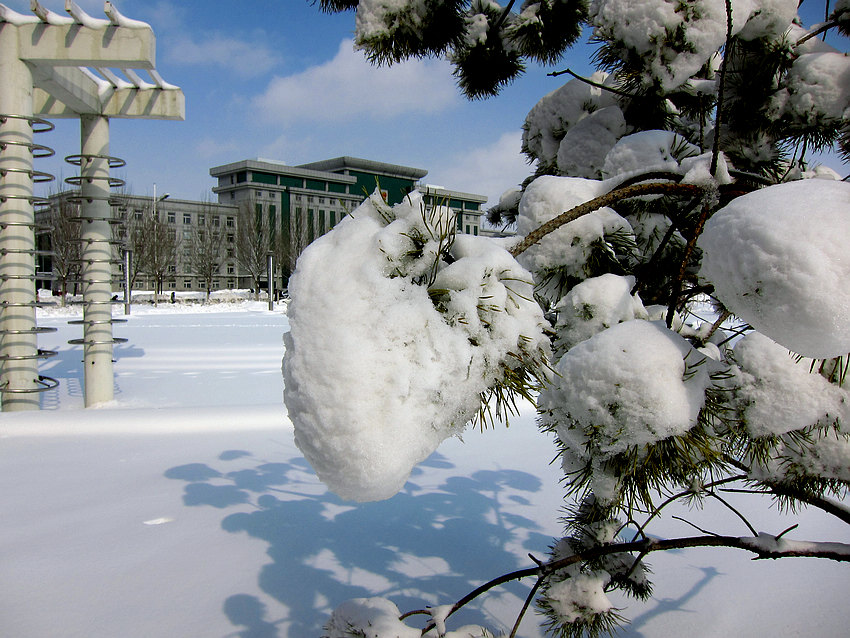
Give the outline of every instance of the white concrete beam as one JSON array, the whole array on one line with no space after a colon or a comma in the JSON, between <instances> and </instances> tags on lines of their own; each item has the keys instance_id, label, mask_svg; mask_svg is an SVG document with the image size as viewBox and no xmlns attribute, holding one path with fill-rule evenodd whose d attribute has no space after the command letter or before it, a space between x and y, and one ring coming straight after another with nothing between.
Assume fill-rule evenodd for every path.
<instances>
[{"instance_id":1,"label":"white concrete beam","mask_svg":"<svg viewBox=\"0 0 850 638\"><path fill-rule=\"evenodd\" d=\"M98 104L91 110L79 110L87 104L76 102L73 107L61 101L54 95L42 89L36 88L33 95L35 115L47 118L77 118L82 114L101 115L111 118L175 120L185 120L185 97L182 91L171 89L116 89L106 101Z\"/></svg>"},{"instance_id":2,"label":"white concrete beam","mask_svg":"<svg viewBox=\"0 0 850 638\"><path fill-rule=\"evenodd\" d=\"M41 99L51 96L75 113L100 113L102 101L99 95L99 88L93 79L82 72L79 68L67 67L51 67L39 65L32 68L34 88L41 89ZM34 92L34 107L38 111L40 101L38 92Z\"/></svg>"},{"instance_id":3,"label":"white concrete beam","mask_svg":"<svg viewBox=\"0 0 850 638\"><path fill-rule=\"evenodd\" d=\"M38 65L65 66L102 66L106 67L150 69L155 68L155 39L152 29L110 26L100 29L89 28L78 24L57 26L40 22L36 24L23 24L17 27L20 35L19 52L20 59Z\"/></svg>"}]
</instances>

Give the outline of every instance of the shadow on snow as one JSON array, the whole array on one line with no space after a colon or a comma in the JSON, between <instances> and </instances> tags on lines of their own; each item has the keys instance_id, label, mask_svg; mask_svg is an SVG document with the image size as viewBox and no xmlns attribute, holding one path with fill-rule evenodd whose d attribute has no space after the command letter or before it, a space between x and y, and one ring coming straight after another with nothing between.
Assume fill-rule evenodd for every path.
<instances>
[{"instance_id":1,"label":"shadow on snow","mask_svg":"<svg viewBox=\"0 0 850 638\"><path fill-rule=\"evenodd\" d=\"M351 598L375 596L390 597L402 612L457 600L485 580L528 565L527 551L542 557L552 539L536 531L537 523L510 510L529 502L527 495L541 490L539 478L517 470L478 471L468 476L452 475L453 465L437 452L415 469L403 492L386 501L362 504L346 502L324 489L303 457L226 472L199 462L170 468L164 476L186 482L183 499L186 506L206 506L224 510L237 506L253 506L253 510L227 514L220 525L230 533L245 533L268 543L267 554L272 560L259 571L258 582L261 590L288 608L286 618L268 620L266 606L255 596L242 593L228 597L222 609L242 638L267 638L279 636L318 636L333 607ZM488 605L498 604L507 591L516 596L503 601L519 610L531 584L511 583L484 596ZM493 625L481 607L472 605L452 617L458 625L470 623ZM228 449L218 460L244 463L252 461L250 453ZM424 487L416 481L435 481L434 475L445 476L437 487Z\"/></svg>"}]
</instances>

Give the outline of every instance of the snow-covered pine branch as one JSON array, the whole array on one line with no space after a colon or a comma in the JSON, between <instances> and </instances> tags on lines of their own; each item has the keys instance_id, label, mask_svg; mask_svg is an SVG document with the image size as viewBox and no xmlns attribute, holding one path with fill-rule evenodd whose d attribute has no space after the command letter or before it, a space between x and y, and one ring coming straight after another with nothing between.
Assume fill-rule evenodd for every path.
<instances>
[{"instance_id":1,"label":"snow-covered pine branch","mask_svg":"<svg viewBox=\"0 0 850 638\"><path fill-rule=\"evenodd\" d=\"M520 2L437 0L328 0L320 3L326 11L355 10L356 44L374 61L387 64L410 57L442 55L454 64L460 87L471 98L495 94L533 62L555 63L586 25L596 46L597 71L588 78L574 77L539 100L523 123L523 151L534 165L533 175L495 207L500 217L517 223L515 240L455 237L442 208L426 209L416 195L392 209L374 196L344 222L305 250L292 277L291 327L284 364L286 399L299 447L329 487L347 499L387 499L403 487L412 467L476 416L494 393L502 406L517 397L536 398L541 429L553 437L565 475L567 535L554 544L550 561L518 573L538 578L532 590L552 632L566 637L612 632L622 619L606 599L613 589L640 600L652 592L643 558L653 552L704 546L738 547L764 559L809 556L848 561L846 543L794 543L784 534L653 539L648 531L672 502L721 507L752 527L746 510L727 501L720 489L777 497L787 512L811 504L847 523L845 499L850 482L850 390L845 383L850 362L850 185L829 168L810 165L810 150L850 151L850 60L846 53L848 0L835 3L824 27L803 28L796 0L527 0ZM389 600L367 599L342 604L330 621L330 636L356 634L368 625L375 636L416 636ZM483 628L446 629L446 606L439 606L427 635L480 636ZM625 541L621 520L639 527L639 538ZM746 488L729 487L744 476Z\"/></svg>"}]
</instances>

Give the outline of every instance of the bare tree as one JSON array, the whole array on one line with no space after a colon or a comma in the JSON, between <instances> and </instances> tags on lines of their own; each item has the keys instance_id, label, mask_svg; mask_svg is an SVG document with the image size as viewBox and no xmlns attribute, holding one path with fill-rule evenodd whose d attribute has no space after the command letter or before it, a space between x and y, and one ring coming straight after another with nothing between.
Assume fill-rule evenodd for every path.
<instances>
[{"instance_id":1,"label":"bare tree","mask_svg":"<svg viewBox=\"0 0 850 638\"><path fill-rule=\"evenodd\" d=\"M199 215L199 222L193 233L192 242L192 250L190 258L190 264L194 273L203 283L206 293L206 300L209 301L213 279L218 275L222 260L223 252L222 238L217 228L215 230L212 223L213 209L206 201L203 208Z\"/></svg>"},{"instance_id":2,"label":"bare tree","mask_svg":"<svg viewBox=\"0 0 850 638\"><path fill-rule=\"evenodd\" d=\"M180 242L173 227L161 221L160 216L144 211L141 220L136 220L131 230L136 262L140 271L153 280L154 284L154 304L158 304L158 295L162 293L165 276L169 272L169 267L175 264Z\"/></svg>"},{"instance_id":3,"label":"bare tree","mask_svg":"<svg viewBox=\"0 0 850 638\"><path fill-rule=\"evenodd\" d=\"M263 213L258 203L251 199L241 203L239 209L236 233L236 258L242 271L251 278L255 299L258 299L261 282L266 273L268 253L272 251L273 245L273 231L268 219Z\"/></svg>"},{"instance_id":4,"label":"bare tree","mask_svg":"<svg viewBox=\"0 0 850 638\"><path fill-rule=\"evenodd\" d=\"M55 200L55 205L51 206L49 223L52 228L50 235L51 239L51 252L52 272L61 294L61 306L65 305L68 292L68 284L77 279L80 273L82 247L80 237L79 205L68 200L68 198L60 195Z\"/></svg>"}]
</instances>

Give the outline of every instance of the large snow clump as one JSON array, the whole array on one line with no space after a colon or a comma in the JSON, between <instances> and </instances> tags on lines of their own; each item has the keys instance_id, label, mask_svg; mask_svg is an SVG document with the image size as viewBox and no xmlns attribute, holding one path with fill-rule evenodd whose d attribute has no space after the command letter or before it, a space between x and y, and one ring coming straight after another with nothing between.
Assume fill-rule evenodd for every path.
<instances>
[{"instance_id":1,"label":"large snow clump","mask_svg":"<svg viewBox=\"0 0 850 638\"><path fill-rule=\"evenodd\" d=\"M386 499L400 491L414 465L428 457L445 438L460 433L480 408L481 394L503 378L506 370L542 357L549 344L542 332L543 316L533 299L531 277L498 243L482 237L458 236L451 248L451 260L440 259L448 248L446 230L454 227L454 217L448 209L426 209L419 194L415 192L391 210L377 193L329 232L312 243L301 255L289 286L292 297L283 369L285 378L284 398L295 429L295 441L326 486L343 498L361 501Z\"/></svg>"},{"instance_id":2,"label":"large snow clump","mask_svg":"<svg viewBox=\"0 0 850 638\"><path fill-rule=\"evenodd\" d=\"M671 91L683 85L705 65L726 40L727 16L725 0L694 0L687 2L676 0L594 0L590 7L590 21L596 28L596 36L611 41L620 42L638 58L645 60L644 81L646 85L660 85L663 90ZM753 0L732 0L732 35L740 34L747 39L769 36L775 37L783 32L795 17L797 0L770 0L764 3Z\"/></svg>"},{"instance_id":3,"label":"large snow clump","mask_svg":"<svg viewBox=\"0 0 850 638\"><path fill-rule=\"evenodd\" d=\"M815 358L830 358L847 354L850 350L850 262L847 256L850 243L850 183L813 179L796 181L768 187L737 198L712 216L699 240L699 246L704 252L701 274L715 286L716 296L729 310L772 339L798 354Z\"/></svg>"},{"instance_id":4,"label":"large snow clump","mask_svg":"<svg viewBox=\"0 0 850 638\"><path fill-rule=\"evenodd\" d=\"M562 462L567 475L590 469L594 494L601 499L615 499L617 478L606 473L605 461L632 448L650 446L671 436L684 435L697 424L699 413L704 404L705 391L711 381L705 365L699 365L704 359L685 339L660 323L637 319L616 324L571 348L556 364L554 381L540 393L538 404L542 426L555 430L563 446Z\"/></svg>"},{"instance_id":5,"label":"large snow clump","mask_svg":"<svg viewBox=\"0 0 850 638\"><path fill-rule=\"evenodd\" d=\"M830 382L822 375L811 371L812 361L804 359L800 361L785 348L756 331L739 340L734 349L736 390L735 394L742 423L752 437L778 436L815 425L830 426L837 423L850 427L850 391Z\"/></svg>"}]
</instances>

